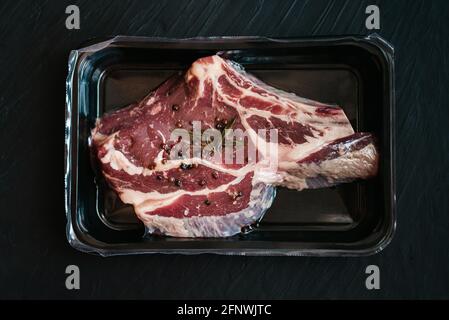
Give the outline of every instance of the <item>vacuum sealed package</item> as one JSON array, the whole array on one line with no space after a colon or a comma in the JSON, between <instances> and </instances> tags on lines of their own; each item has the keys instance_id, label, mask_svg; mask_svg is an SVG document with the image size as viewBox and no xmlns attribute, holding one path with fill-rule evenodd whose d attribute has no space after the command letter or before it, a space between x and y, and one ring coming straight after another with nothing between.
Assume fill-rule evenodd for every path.
<instances>
[{"instance_id":1,"label":"vacuum sealed package","mask_svg":"<svg viewBox=\"0 0 449 320\"><path fill-rule=\"evenodd\" d=\"M150 253L202 253L268 255L364 255L378 252L390 242L395 226L393 48L376 35L354 37L303 39L280 39L245 37L228 37L181 39L130 37L120 36L86 46L70 54L66 106L66 207L68 241L77 249L104 255Z\"/></svg>"}]
</instances>

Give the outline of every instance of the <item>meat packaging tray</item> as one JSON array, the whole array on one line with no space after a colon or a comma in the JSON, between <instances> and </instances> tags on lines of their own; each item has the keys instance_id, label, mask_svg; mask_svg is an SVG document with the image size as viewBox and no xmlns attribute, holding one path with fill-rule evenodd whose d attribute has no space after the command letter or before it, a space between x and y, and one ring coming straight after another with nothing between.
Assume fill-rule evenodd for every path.
<instances>
[{"instance_id":1,"label":"meat packaging tray","mask_svg":"<svg viewBox=\"0 0 449 320\"><path fill-rule=\"evenodd\" d=\"M249 255L305 255L328 256L365 255L380 252L391 240L395 227L394 122L394 91L393 48L377 35L327 38L293 39L281 39L250 37L223 37L180 39L129 37L120 36L91 44L70 53L66 90L65 175L65 199L67 222L67 238L72 246L82 251L95 252L101 255L159 253L207 253ZM332 188L298 191L279 188L273 205L258 225L244 233L229 238L175 238L156 235L143 237L144 227L136 217L131 206L123 204L93 167L88 140L96 119L104 113L140 100L172 74L184 70L196 59L218 52L243 65L246 70L272 86L313 100L341 105L355 130L374 133L377 137L380 156L379 172L376 178L344 184Z\"/></svg>"}]
</instances>

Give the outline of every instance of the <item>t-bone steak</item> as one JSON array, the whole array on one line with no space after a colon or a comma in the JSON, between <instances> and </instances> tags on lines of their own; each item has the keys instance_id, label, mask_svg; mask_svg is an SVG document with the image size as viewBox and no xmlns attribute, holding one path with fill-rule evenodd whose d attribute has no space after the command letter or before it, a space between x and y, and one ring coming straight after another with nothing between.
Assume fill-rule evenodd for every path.
<instances>
[{"instance_id":1,"label":"t-bone steak","mask_svg":"<svg viewBox=\"0 0 449 320\"><path fill-rule=\"evenodd\" d=\"M260 220L274 199L276 186L298 189L326 187L360 178L368 178L377 174L378 156L374 137L369 133L355 133L342 108L305 99L269 86L246 72L238 64L215 55L197 59L186 72L174 75L139 102L102 116L92 130L91 149L107 182L118 194L123 202L132 205L138 218L144 223L148 232L180 237L225 237L240 233L242 228ZM184 147L194 132L205 133L207 129L218 129L225 137L230 130L241 129L246 135L238 141L245 151L243 161L237 161L237 151L231 153L232 163L225 162L223 149L206 149L204 139L193 145L202 150L199 155ZM173 138L174 129L186 130L188 136ZM251 147L257 149L256 157L247 154ZM276 136L269 136L270 129L275 129Z\"/></svg>"}]
</instances>

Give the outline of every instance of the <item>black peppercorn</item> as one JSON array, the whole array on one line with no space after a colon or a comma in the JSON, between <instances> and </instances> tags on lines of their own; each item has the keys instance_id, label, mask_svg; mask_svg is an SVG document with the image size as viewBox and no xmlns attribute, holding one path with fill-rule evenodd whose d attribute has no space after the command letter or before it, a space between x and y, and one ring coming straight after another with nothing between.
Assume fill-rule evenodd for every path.
<instances>
[{"instance_id":1,"label":"black peppercorn","mask_svg":"<svg viewBox=\"0 0 449 320\"><path fill-rule=\"evenodd\" d=\"M237 192L233 194L233 199L235 200L243 196L243 193L240 191Z\"/></svg>"},{"instance_id":2,"label":"black peppercorn","mask_svg":"<svg viewBox=\"0 0 449 320\"><path fill-rule=\"evenodd\" d=\"M190 164L181 163L180 168L183 170L187 170L192 168L192 165Z\"/></svg>"}]
</instances>

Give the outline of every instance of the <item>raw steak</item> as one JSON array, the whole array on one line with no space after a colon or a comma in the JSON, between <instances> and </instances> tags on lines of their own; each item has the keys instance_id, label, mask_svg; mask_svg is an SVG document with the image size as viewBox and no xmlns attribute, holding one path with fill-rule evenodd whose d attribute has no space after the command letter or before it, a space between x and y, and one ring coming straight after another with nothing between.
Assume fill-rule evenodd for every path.
<instances>
[{"instance_id":1,"label":"raw steak","mask_svg":"<svg viewBox=\"0 0 449 320\"><path fill-rule=\"evenodd\" d=\"M140 102L103 116L92 131L91 146L105 179L125 203L132 204L139 219L143 221L148 232L183 237L225 237L241 232L241 228L257 222L271 205L275 195L275 186L297 189L325 187L359 178L369 178L377 173L378 156L373 137L370 133L355 133L341 108L305 99L269 86L244 71L239 65L218 56L210 56L195 61L187 72L175 75L161 85ZM225 163L224 143L218 148L210 150L201 142L199 155L187 146L192 134L213 128L218 129L226 138L230 129L245 132L246 136L235 140L244 151L243 157L234 148L230 156L232 163ZM175 129L185 129L189 136L170 136ZM269 129L275 129L276 136L268 135ZM258 153L250 153L254 148Z\"/></svg>"}]
</instances>

